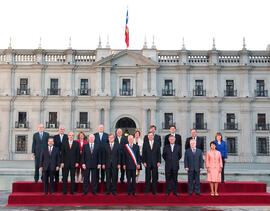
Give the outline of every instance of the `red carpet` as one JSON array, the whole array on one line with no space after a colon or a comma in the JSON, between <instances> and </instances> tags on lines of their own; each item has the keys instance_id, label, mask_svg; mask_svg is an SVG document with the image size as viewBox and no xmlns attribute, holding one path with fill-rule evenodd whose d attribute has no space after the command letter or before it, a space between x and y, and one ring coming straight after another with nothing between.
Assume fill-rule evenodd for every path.
<instances>
[{"instance_id":1,"label":"red carpet","mask_svg":"<svg viewBox=\"0 0 270 211\"><path fill-rule=\"evenodd\" d=\"M43 196L43 184L41 183L34 184L33 182L14 182L12 188L12 193L9 197L7 206L184 206L207 206L211 205L215 206L238 205L244 205L248 206L253 205L263 205L265 206L270 205L270 195L266 191L266 184L254 182L227 182L224 184L220 184L219 189L219 197L214 197L210 196L210 188L208 182L201 182L201 196L195 196L197 195L189 196L187 193L187 182L182 182L178 184L178 188L179 196L177 197L173 195L167 196L165 194L166 187L164 182L160 182L158 185L158 194L155 196L151 194L147 195L144 194L144 183L137 184L137 196L126 196L126 185L119 183L117 189L118 195L116 196L111 195L107 196L104 195L105 191L105 185L101 183L99 193L95 196L93 196L90 189L88 195L82 197L82 184L76 184L76 195L72 195L68 194L63 196L61 192L61 184L55 184L55 195L51 195Z\"/></svg>"}]
</instances>

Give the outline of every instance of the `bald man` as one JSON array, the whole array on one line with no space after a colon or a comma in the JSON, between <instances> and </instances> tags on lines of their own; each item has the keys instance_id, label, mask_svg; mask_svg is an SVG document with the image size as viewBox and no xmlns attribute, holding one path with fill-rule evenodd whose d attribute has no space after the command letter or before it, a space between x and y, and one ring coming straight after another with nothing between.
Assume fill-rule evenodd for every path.
<instances>
[{"instance_id":1,"label":"bald man","mask_svg":"<svg viewBox=\"0 0 270 211\"><path fill-rule=\"evenodd\" d=\"M37 183L39 179L40 159L40 156L41 152L43 149L47 149L48 145L48 143L49 133L45 132L44 133L44 128L43 124L39 124L38 127L38 132L34 133L33 137L32 148L32 156L35 160L35 167L34 182ZM41 176L41 181L43 178L43 176Z\"/></svg>"}]
</instances>

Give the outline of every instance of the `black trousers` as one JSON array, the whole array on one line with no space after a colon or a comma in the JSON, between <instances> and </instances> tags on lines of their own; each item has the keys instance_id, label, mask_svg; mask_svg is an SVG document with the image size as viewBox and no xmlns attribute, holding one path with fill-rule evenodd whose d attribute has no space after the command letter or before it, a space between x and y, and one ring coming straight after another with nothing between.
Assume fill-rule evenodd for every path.
<instances>
[{"instance_id":1,"label":"black trousers","mask_svg":"<svg viewBox=\"0 0 270 211\"><path fill-rule=\"evenodd\" d=\"M225 179L224 174L225 162L225 158L222 158L222 162L223 166L221 174L221 182L224 183Z\"/></svg>"},{"instance_id":2,"label":"black trousers","mask_svg":"<svg viewBox=\"0 0 270 211\"><path fill-rule=\"evenodd\" d=\"M39 180L39 175L40 161L40 157L36 157L35 155L35 167L34 180L37 181ZM42 172L41 179L43 182L43 174Z\"/></svg>"},{"instance_id":3,"label":"black trousers","mask_svg":"<svg viewBox=\"0 0 270 211\"><path fill-rule=\"evenodd\" d=\"M193 193L194 189L194 182L195 184L195 192L196 194L200 194L200 171L190 170L188 172L188 193L191 194Z\"/></svg>"},{"instance_id":4,"label":"black trousers","mask_svg":"<svg viewBox=\"0 0 270 211\"><path fill-rule=\"evenodd\" d=\"M124 182L125 170L124 171L123 166L122 164L120 170L121 174L120 181L123 182Z\"/></svg>"},{"instance_id":5,"label":"black trousers","mask_svg":"<svg viewBox=\"0 0 270 211\"><path fill-rule=\"evenodd\" d=\"M128 169L126 170L127 182L127 193L132 193L130 192L135 193L136 191L135 187L136 183L136 169Z\"/></svg>"},{"instance_id":6,"label":"black trousers","mask_svg":"<svg viewBox=\"0 0 270 211\"><path fill-rule=\"evenodd\" d=\"M48 171L43 171L44 179L44 193L48 193L48 180L50 177L50 193L54 193L54 179L55 171L51 170L46 170Z\"/></svg>"},{"instance_id":7,"label":"black trousers","mask_svg":"<svg viewBox=\"0 0 270 211\"><path fill-rule=\"evenodd\" d=\"M105 169L106 175L106 192L116 192L116 187L118 179L118 170L117 168L109 167L111 168L107 168Z\"/></svg>"},{"instance_id":8,"label":"black trousers","mask_svg":"<svg viewBox=\"0 0 270 211\"><path fill-rule=\"evenodd\" d=\"M55 171L55 182L57 182L58 184L59 180L60 171L61 167L58 171ZM61 181L63 181L63 169L61 170L62 174L62 178Z\"/></svg>"},{"instance_id":9,"label":"black trousers","mask_svg":"<svg viewBox=\"0 0 270 211\"><path fill-rule=\"evenodd\" d=\"M100 180L102 182L106 181L105 180L105 170L103 169L97 169L97 174L98 182Z\"/></svg>"},{"instance_id":10,"label":"black trousers","mask_svg":"<svg viewBox=\"0 0 270 211\"><path fill-rule=\"evenodd\" d=\"M90 176L90 172L91 174L91 187L92 193L96 193L98 189L98 184L97 171L99 171L95 168L91 169L90 168L86 168L84 173L83 190L84 194L87 194L89 190Z\"/></svg>"},{"instance_id":11,"label":"black trousers","mask_svg":"<svg viewBox=\"0 0 270 211\"><path fill-rule=\"evenodd\" d=\"M146 175L145 173L146 189L146 193L149 193L150 189L150 185L151 179L152 177L152 193L156 193L156 188L158 177L158 167L153 167L154 166L150 167L146 167L145 169Z\"/></svg>"},{"instance_id":12,"label":"black trousers","mask_svg":"<svg viewBox=\"0 0 270 211\"><path fill-rule=\"evenodd\" d=\"M69 173L70 173L71 183L70 193L74 193L75 189L75 167L67 166L64 165L63 172L63 187L62 185L63 193L66 194L67 192L67 182Z\"/></svg>"},{"instance_id":13,"label":"black trousers","mask_svg":"<svg viewBox=\"0 0 270 211\"><path fill-rule=\"evenodd\" d=\"M166 171L165 173L166 183L166 192L169 193L172 191L175 193L177 193L178 179L178 171L174 171L172 168L170 171Z\"/></svg>"}]
</instances>

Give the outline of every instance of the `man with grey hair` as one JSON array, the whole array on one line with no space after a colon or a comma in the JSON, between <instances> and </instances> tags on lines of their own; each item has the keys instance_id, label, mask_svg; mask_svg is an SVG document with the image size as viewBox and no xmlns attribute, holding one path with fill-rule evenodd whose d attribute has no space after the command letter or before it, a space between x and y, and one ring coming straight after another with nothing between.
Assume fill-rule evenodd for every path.
<instances>
[{"instance_id":1,"label":"man with grey hair","mask_svg":"<svg viewBox=\"0 0 270 211\"><path fill-rule=\"evenodd\" d=\"M123 168L123 161L122 163L123 157L123 149L128 142L126 138L126 137L123 136L123 133L121 128L118 128L116 131L115 143L116 141L120 146L121 150L120 148L121 164L120 164L121 166L120 171L121 173L120 180L122 184L124 182L125 170Z\"/></svg>"},{"instance_id":2,"label":"man with grey hair","mask_svg":"<svg viewBox=\"0 0 270 211\"><path fill-rule=\"evenodd\" d=\"M41 151L44 149L47 149L48 145L49 132L48 134L46 131L45 133L43 124L39 124L38 127L38 132L34 133L33 137L32 148L32 158L36 159L35 160L35 167L34 182L37 183L39 179L40 158ZM43 174L41 177L41 180L43 180Z\"/></svg>"}]
</instances>

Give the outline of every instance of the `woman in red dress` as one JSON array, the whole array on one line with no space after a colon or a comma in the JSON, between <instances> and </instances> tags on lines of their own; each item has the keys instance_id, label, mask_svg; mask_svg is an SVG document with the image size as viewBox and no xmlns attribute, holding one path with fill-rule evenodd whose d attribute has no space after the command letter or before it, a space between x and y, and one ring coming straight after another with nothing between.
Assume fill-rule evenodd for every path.
<instances>
[{"instance_id":1,"label":"woman in red dress","mask_svg":"<svg viewBox=\"0 0 270 211\"><path fill-rule=\"evenodd\" d=\"M79 132L78 135L78 140L75 140L79 143L80 149L80 163L76 169L76 182L80 182L79 178L80 172L81 170L81 182L83 182L84 176L84 169L82 168L81 161L81 157L82 153L83 145L89 143L85 140L86 138L86 137L84 133L83 132Z\"/></svg>"}]
</instances>

